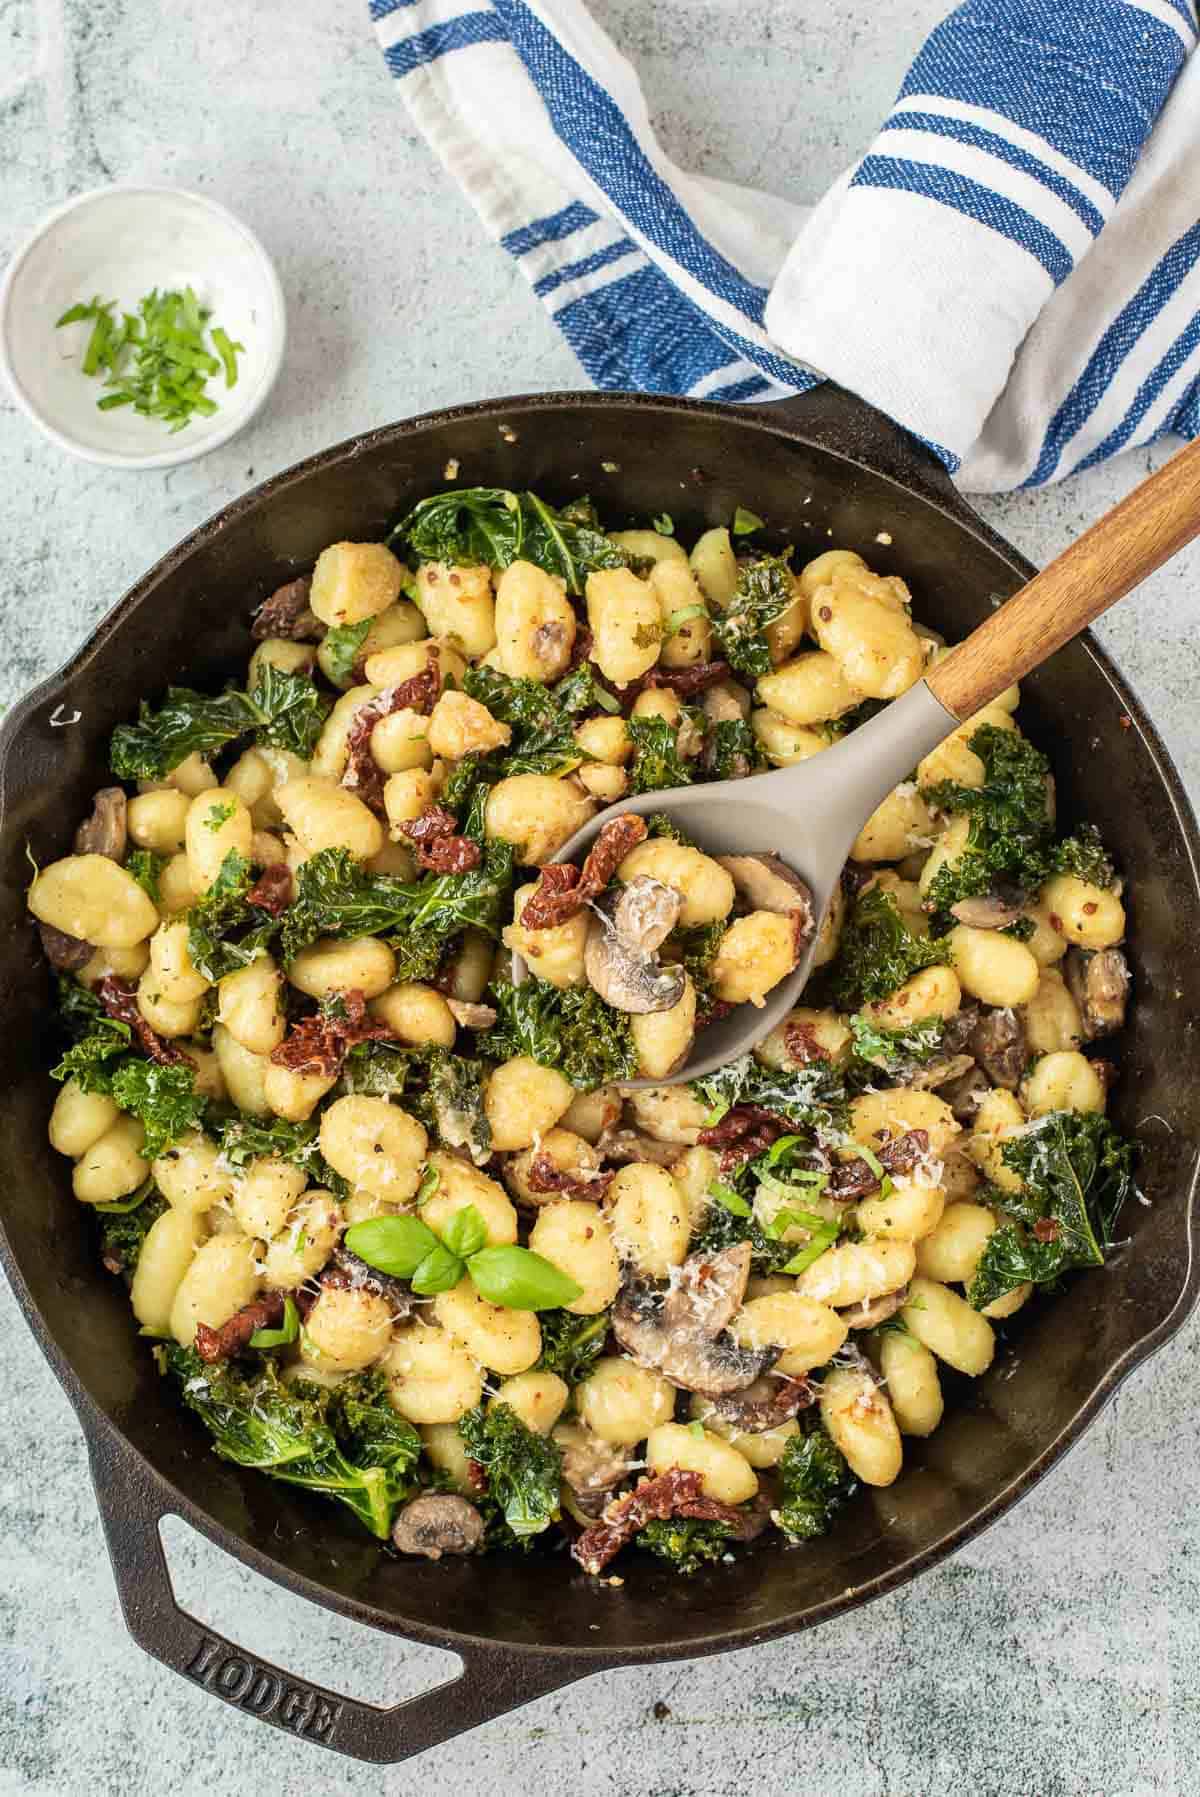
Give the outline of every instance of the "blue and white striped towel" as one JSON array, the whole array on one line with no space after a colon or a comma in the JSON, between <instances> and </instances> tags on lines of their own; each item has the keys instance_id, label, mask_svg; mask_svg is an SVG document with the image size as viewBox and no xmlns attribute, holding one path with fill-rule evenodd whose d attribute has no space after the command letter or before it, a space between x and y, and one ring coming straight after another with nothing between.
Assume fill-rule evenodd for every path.
<instances>
[{"instance_id":1,"label":"blue and white striped towel","mask_svg":"<svg viewBox=\"0 0 1200 1797\"><path fill-rule=\"evenodd\" d=\"M929 37L876 141L814 209L679 170L657 145L636 73L578 0L370 0L378 36L413 119L474 204L488 232L514 256L597 385L731 400L775 400L827 376L858 392L929 443L968 490L1041 485L1170 431L1200 436L1200 61L1194 0L967 0Z\"/></svg>"}]
</instances>

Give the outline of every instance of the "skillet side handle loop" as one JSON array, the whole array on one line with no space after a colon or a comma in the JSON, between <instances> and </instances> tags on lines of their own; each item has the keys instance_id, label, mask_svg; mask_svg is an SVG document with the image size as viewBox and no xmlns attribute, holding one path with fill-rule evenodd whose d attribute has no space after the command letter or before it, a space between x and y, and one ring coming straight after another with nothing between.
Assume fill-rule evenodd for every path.
<instances>
[{"instance_id":1,"label":"skillet side handle loop","mask_svg":"<svg viewBox=\"0 0 1200 1797\"><path fill-rule=\"evenodd\" d=\"M122 1612L132 1638L154 1658L236 1708L290 1734L378 1766L399 1763L581 1677L585 1669L558 1661L530 1659L504 1650L462 1652L462 1671L436 1688L390 1708L381 1708L299 1678L244 1650L187 1613L176 1601L158 1527L171 1506L160 1501L142 1464L101 1437L90 1443L91 1471Z\"/></svg>"},{"instance_id":2,"label":"skillet side handle loop","mask_svg":"<svg viewBox=\"0 0 1200 1797\"><path fill-rule=\"evenodd\" d=\"M1199 439L1182 450L1105 515L928 672L927 683L934 694L960 721L970 717L1070 640L1200 533L1200 443Z\"/></svg>"}]
</instances>

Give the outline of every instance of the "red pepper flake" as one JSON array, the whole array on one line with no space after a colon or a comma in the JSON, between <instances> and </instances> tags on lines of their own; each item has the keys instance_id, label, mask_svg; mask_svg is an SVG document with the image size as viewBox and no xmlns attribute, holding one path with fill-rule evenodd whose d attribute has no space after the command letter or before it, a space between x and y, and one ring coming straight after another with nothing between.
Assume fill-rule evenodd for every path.
<instances>
[{"instance_id":1,"label":"red pepper flake","mask_svg":"<svg viewBox=\"0 0 1200 1797\"><path fill-rule=\"evenodd\" d=\"M761 1531L767 1520L767 1510L747 1511L702 1495L702 1475L679 1468L672 1468L654 1477L644 1479L630 1492L609 1502L599 1521L589 1526L572 1545L571 1555L587 1573L598 1575L633 1537L652 1520L666 1520L674 1516L726 1522L731 1528L733 1539L748 1540Z\"/></svg>"},{"instance_id":2,"label":"red pepper flake","mask_svg":"<svg viewBox=\"0 0 1200 1797\"><path fill-rule=\"evenodd\" d=\"M553 864L541 869L538 886L523 908L520 921L524 928L539 929L555 927L567 921L607 887L621 862L648 835L644 819L631 814L625 814L603 825L580 871L567 864Z\"/></svg>"},{"instance_id":3,"label":"red pepper flake","mask_svg":"<svg viewBox=\"0 0 1200 1797\"><path fill-rule=\"evenodd\" d=\"M476 841L460 834L457 819L444 807L432 806L415 819L402 822L399 829L416 845L418 865L423 869L441 874L466 872L478 867L482 858L482 850Z\"/></svg>"},{"instance_id":4,"label":"red pepper flake","mask_svg":"<svg viewBox=\"0 0 1200 1797\"><path fill-rule=\"evenodd\" d=\"M833 615L832 610L829 606L825 605L820 608L818 614L821 620L827 622L831 620Z\"/></svg>"},{"instance_id":5,"label":"red pepper flake","mask_svg":"<svg viewBox=\"0 0 1200 1797\"><path fill-rule=\"evenodd\" d=\"M108 1015L130 1027L135 1039L149 1058L161 1065L194 1064L188 1056L172 1042L161 1037L147 1022L138 1008L136 990L132 985L114 975L108 975L97 984L96 994Z\"/></svg>"},{"instance_id":6,"label":"red pepper flake","mask_svg":"<svg viewBox=\"0 0 1200 1797\"><path fill-rule=\"evenodd\" d=\"M1121 714L1118 719L1118 723L1120 728L1127 731L1132 728L1132 718L1127 714Z\"/></svg>"},{"instance_id":7,"label":"red pepper flake","mask_svg":"<svg viewBox=\"0 0 1200 1797\"><path fill-rule=\"evenodd\" d=\"M442 678L438 646L431 645L428 652L430 660L417 674L378 695L355 711L347 737L347 765L340 782L379 815L384 813L383 796L385 776L371 752L371 737L375 727L384 717L409 709L428 717L441 692Z\"/></svg>"},{"instance_id":8,"label":"red pepper flake","mask_svg":"<svg viewBox=\"0 0 1200 1797\"><path fill-rule=\"evenodd\" d=\"M292 895L292 871L286 863L275 863L263 868L258 880L247 894L247 902L277 917L290 905Z\"/></svg>"},{"instance_id":9,"label":"red pepper flake","mask_svg":"<svg viewBox=\"0 0 1200 1797\"><path fill-rule=\"evenodd\" d=\"M348 1050L357 1043L369 1040L396 1040L396 1033L388 1025L368 1016L364 993L359 989L352 989L340 995L344 1016L321 1012L299 1021L270 1056L271 1062L298 1074L331 1077L339 1073Z\"/></svg>"}]
</instances>

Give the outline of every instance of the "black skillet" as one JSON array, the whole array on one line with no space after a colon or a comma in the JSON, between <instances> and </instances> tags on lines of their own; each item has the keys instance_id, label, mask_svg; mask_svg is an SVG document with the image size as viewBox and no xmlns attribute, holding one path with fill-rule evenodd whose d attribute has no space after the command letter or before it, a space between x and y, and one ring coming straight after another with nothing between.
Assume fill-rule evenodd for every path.
<instances>
[{"instance_id":1,"label":"black skillet","mask_svg":"<svg viewBox=\"0 0 1200 1797\"><path fill-rule=\"evenodd\" d=\"M172 681L214 686L245 666L250 609L333 540L377 538L415 499L444 487L446 462L457 459L462 483L534 488L556 503L587 491L609 521L672 514L685 540L746 504L769 519L775 543L795 542L799 563L831 545L858 549L873 567L909 581L920 620L960 638L1034 570L973 513L926 451L847 393L827 387L759 411L648 397L582 394L534 396L463 408L392 426L323 452L225 508L137 583L64 670L12 710L0 733L0 961L5 1027L0 1045L0 1116L6 1175L0 1254L28 1321L80 1417L126 1624L145 1650L232 1704L296 1734L379 1764L401 1760L597 1670L738 1648L811 1626L904 1583L976 1534L1032 1487L1096 1415L1123 1377L1183 1324L1197 1298L1194 1206L1200 1093L1186 1045L1200 1006L1197 828L1173 765L1137 702L1092 640L1078 639L1027 681L1022 722L1055 763L1063 818L1099 820L1127 878L1136 1002L1114 1053L1122 1066L1113 1115L1141 1140L1141 1183L1152 1205L1130 1205L1130 1244L1056 1298L1021 1312L991 1373L960 1391L945 1424L927 1444L908 1442L902 1478L889 1491L860 1494L831 1536L791 1552L766 1548L681 1581L650 1557L630 1557L620 1589L589 1581L564 1558L411 1562L389 1557L337 1509L214 1459L199 1427L175 1402L134 1330L124 1289L98 1265L93 1227L71 1195L68 1165L46 1146L51 1041L47 976L24 912L28 846L40 864L69 851L71 831L103 776L108 732ZM341 1697L258 1661L189 1617L174 1601L157 1529L163 1515L175 1513L258 1572L340 1614L461 1655L460 1678L388 1710Z\"/></svg>"}]
</instances>

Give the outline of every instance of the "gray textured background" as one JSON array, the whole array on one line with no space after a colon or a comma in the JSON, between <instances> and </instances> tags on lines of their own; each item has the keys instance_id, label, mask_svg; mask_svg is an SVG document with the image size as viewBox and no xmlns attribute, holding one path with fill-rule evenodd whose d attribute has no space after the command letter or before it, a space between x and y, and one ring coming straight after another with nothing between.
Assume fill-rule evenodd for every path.
<instances>
[{"instance_id":1,"label":"gray textured background","mask_svg":"<svg viewBox=\"0 0 1200 1797\"><path fill-rule=\"evenodd\" d=\"M431 1779L465 1797L524 1787L550 1792L787 1793L802 1797L939 1797L966 1792L1011 1797L1175 1797L1200 1791L1200 1587L1195 1327L1134 1376L1080 1447L1013 1516L916 1586L813 1634L724 1658L597 1677L394 1772L354 1767L234 1714L143 1657L122 1629L73 1417L6 1293L0 1295L7 1347L0 1401L0 1793L203 1794L417 1791ZM213 193L245 216L275 254L290 308L291 352L271 403L247 435L192 467L125 477L65 460L0 399L0 607L7 626L0 699L9 700L60 662L151 560L248 483L350 433L420 410L499 393L583 384L573 359L505 258L482 243L473 218L407 125L358 4L163 0L0 0L0 261L51 204L106 179L168 181ZM761 4L754 12L730 0L604 0L597 10L642 71L656 123L677 158L695 168L812 199L867 138L943 0ZM381 1702L433 1683L452 1663L330 1619L243 1572L175 1525L167 1543L181 1596L234 1639L303 1673ZM1200 777L1194 633L1200 554L1191 551L1100 631L1146 700L1195 792ZM1162 457L1138 454L1049 492L983 503L985 514L1035 559L1044 559Z\"/></svg>"}]
</instances>

